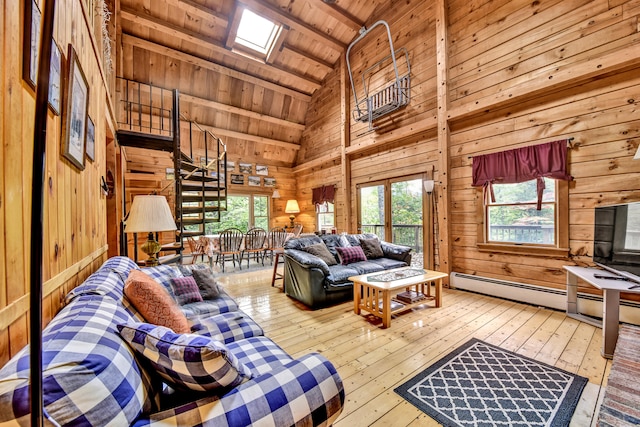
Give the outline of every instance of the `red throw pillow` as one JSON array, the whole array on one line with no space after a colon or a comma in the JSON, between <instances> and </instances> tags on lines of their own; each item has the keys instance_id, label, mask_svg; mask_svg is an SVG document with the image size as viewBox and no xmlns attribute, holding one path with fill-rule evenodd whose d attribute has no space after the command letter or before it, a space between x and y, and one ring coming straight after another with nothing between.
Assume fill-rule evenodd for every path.
<instances>
[{"instance_id":1,"label":"red throw pillow","mask_svg":"<svg viewBox=\"0 0 640 427\"><path fill-rule=\"evenodd\" d=\"M336 250L340 259L342 265L348 265L348 264L366 260L365 254L360 246L352 246L348 247L336 247Z\"/></svg>"},{"instance_id":2,"label":"red throw pillow","mask_svg":"<svg viewBox=\"0 0 640 427\"><path fill-rule=\"evenodd\" d=\"M130 273L125 283L124 292L127 297L148 323L167 327L180 334L190 332L190 326L184 314L176 303L162 285L157 282L147 274L139 270L133 269Z\"/></svg>"}]
</instances>

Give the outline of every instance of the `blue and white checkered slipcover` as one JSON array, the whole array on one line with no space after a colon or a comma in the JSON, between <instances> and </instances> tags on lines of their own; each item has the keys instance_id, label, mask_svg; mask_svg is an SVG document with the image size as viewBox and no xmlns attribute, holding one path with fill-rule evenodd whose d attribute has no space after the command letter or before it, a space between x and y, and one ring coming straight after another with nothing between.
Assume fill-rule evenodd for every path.
<instances>
[{"instance_id":1,"label":"blue and white checkered slipcover","mask_svg":"<svg viewBox=\"0 0 640 427\"><path fill-rule=\"evenodd\" d=\"M43 385L46 421L48 425L120 426L124 425L227 426L263 425L267 426L310 425L327 426L332 424L342 411L344 396L342 381L332 364L321 355L313 353L294 360L272 341L262 335L262 331L249 316L239 310L232 298L225 294L221 298L200 303L210 307L184 307L183 311L194 324L194 332L219 339L238 360L251 370L253 378L233 388L216 392L168 393L156 372L122 340L117 330L117 324L145 321L123 294L124 281L130 270L138 267L127 257L113 257L67 296L67 304L43 330ZM30 420L28 399L29 365L29 348L24 348L0 370L0 425L28 425ZM176 268L162 266L144 270L166 287L171 277L182 277L182 272Z\"/></svg>"}]
</instances>

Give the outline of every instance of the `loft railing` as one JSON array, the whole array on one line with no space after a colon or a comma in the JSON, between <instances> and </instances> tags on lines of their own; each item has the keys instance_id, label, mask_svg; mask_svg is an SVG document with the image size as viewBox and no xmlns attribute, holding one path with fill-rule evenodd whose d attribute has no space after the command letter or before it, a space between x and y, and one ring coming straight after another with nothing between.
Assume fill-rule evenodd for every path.
<instances>
[{"instance_id":1,"label":"loft railing","mask_svg":"<svg viewBox=\"0 0 640 427\"><path fill-rule=\"evenodd\" d=\"M118 107L117 109L119 129L155 135L171 137L173 133L172 119L173 111L173 91L127 79L118 77L116 87Z\"/></svg>"}]
</instances>

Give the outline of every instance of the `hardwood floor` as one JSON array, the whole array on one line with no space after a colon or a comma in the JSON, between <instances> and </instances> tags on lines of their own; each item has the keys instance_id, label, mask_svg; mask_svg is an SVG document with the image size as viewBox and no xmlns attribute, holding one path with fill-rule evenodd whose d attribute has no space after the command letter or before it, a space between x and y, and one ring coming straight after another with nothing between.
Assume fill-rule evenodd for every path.
<instances>
[{"instance_id":1,"label":"hardwood floor","mask_svg":"<svg viewBox=\"0 0 640 427\"><path fill-rule=\"evenodd\" d=\"M430 426L439 424L403 399L392 390L418 373L469 339L474 337L585 377L589 380L571 422L572 426L594 426L611 362L600 356L602 338L600 329L567 317L565 313L463 291L444 289L442 308L421 307L393 318L389 329L380 329L380 320L354 314L352 302L314 311L286 296L280 288L270 286L272 268L256 272L235 274L220 278L228 292L235 297L241 308L263 327L265 333L295 358L310 352L320 352L335 365L344 383L346 398L343 412L334 427L372 426Z\"/></svg>"}]
</instances>

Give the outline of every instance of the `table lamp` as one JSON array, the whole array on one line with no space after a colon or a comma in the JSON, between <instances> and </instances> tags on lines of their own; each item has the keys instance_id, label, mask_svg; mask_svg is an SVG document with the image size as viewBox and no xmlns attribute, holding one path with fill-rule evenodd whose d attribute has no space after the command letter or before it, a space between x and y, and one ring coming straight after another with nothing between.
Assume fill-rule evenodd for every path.
<instances>
[{"instance_id":1,"label":"table lamp","mask_svg":"<svg viewBox=\"0 0 640 427\"><path fill-rule=\"evenodd\" d=\"M134 198L125 226L125 233L135 233L148 232L148 240L139 248L150 257L145 261L145 265L150 266L158 265L157 253L161 250L161 244L154 239L153 232L172 231L177 229L176 225L165 197L157 195L142 195Z\"/></svg>"},{"instance_id":2,"label":"table lamp","mask_svg":"<svg viewBox=\"0 0 640 427\"><path fill-rule=\"evenodd\" d=\"M292 214L296 213L299 213L300 211L298 203L296 200L287 200L286 206L285 209L285 213L288 213L292 215L289 216L290 222L290 227L293 228L294 226L294 222L295 216Z\"/></svg>"}]
</instances>

